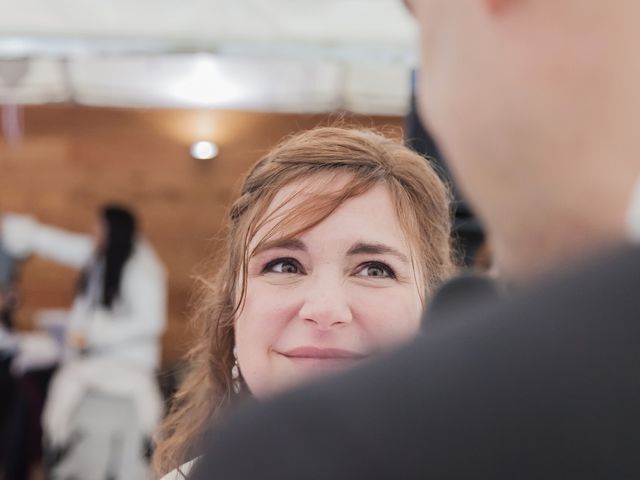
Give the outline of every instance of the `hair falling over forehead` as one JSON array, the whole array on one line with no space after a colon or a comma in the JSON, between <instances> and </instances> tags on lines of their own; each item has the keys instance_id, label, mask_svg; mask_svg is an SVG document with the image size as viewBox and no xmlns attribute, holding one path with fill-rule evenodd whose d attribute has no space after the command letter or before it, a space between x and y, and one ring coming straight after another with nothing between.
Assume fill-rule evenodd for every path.
<instances>
[{"instance_id":1,"label":"hair falling over forehead","mask_svg":"<svg viewBox=\"0 0 640 480\"><path fill-rule=\"evenodd\" d=\"M259 160L245 177L240 194L230 209L224 249L220 256L223 261L211 279L203 279L201 297L195 315L196 343L188 354L189 373L174 399L170 414L163 424L154 458L155 468L161 473L173 469L198 454L198 443L207 428L215 418L232 400L231 370L233 363L234 321L245 300L248 262L257 249L270 240L295 238L305 231L319 224L349 199L359 196L377 185L385 185L393 199L401 226L411 246L414 271L422 275L423 299L452 272L450 193L428 162L422 157L396 141L369 130L322 127L294 135L284 141ZM295 191L279 205L272 206L273 199L285 187L297 181L313 181L314 188ZM272 225L264 236L252 246L255 234L267 224ZM337 177L345 179L341 188L335 188ZM333 186L329 189L322 189L323 182Z\"/></svg>"}]
</instances>

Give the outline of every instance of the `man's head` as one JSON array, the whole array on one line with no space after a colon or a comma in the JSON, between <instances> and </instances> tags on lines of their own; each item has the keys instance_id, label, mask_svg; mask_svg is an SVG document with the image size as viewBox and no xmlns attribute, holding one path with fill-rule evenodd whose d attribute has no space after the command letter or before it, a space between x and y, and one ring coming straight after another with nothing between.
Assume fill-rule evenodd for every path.
<instances>
[{"instance_id":1,"label":"man's head","mask_svg":"<svg viewBox=\"0 0 640 480\"><path fill-rule=\"evenodd\" d=\"M405 0L421 27L421 63L419 100L423 116L440 143L460 184L489 228L501 266L509 275L522 275L535 260L549 263L563 257L566 247L558 238L570 239L577 251L614 240L622 235L626 203L640 164L635 153L635 117L640 106L640 57L634 53L640 16L640 1L618 0L613 3L600 0Z\"/></svg>"}]
</instances>

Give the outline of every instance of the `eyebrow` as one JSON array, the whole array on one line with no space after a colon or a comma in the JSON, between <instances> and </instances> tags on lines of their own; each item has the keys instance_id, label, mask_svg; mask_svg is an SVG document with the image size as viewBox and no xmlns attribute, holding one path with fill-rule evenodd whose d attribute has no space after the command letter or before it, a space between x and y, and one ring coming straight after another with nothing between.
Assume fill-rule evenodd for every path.
<instances>
[{"instance_id":1,"label":"eyebrow","mask_svg":"<svg viewBox=\"0 0 640 480\"><path fill-rule=\"evenodd\" d=\"M357 242L347 251L346 256L367 255L391 255L396 257L403 262L410 263L409 257L393 247L380 243ZM264 243L257 248L253 253L254 256L265 251L273 249L286 249L307 252L307 247L300 239L276 239Z\"/></svg>"},{"instance_id":2,"label":"eyebrow","mask_svg":"<svg viewBox=\"0 0 640 480\"><path fill-rule=\"evenodd\" d=\"M349 249L347 253L348 256L352 256L365 254L374 255L391 255L406 263L409 263L409 259L406 255L394 248L380 243L372 243L358 242Z\"/></svg>"},{"instance_id":3,"label":"eyebrow","mask_svg":"<svg viewBox=\"0 0 640 480\"><path fill-rule=\"evenodd\" d=\"M307 248L305 244L299 239L275 239L264 243L254 250L253 255L256 255L262 252L273 249L284 249L301 251L306 252Z\"/></svg>"}]
</instances>

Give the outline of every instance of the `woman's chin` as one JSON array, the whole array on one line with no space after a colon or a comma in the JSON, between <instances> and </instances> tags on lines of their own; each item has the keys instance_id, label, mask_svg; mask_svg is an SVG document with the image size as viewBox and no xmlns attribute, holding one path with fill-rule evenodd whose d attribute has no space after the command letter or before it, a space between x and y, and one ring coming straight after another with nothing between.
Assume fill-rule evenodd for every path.
<instances>
[{"instance_id":1,"label":"woman's chin","mask_svg":"<svg viewBox=\"0 0 640 480\"><path fill-rule=\"evenodd\" d=\"M295 387L301 386L318 379L345 371L361 363L363 359L286 359L288 363L276 380L267 385L263 384L260 388L252 389L255 396L261 398L273 396Z\"/></svg>"},{"instance_id":2,"label":"woman's chin","mask_svg":"<svg viewBox=\"0 0 640 480\"><path fill-rule=\"evenodd\" d=\"M291 386L301 385L319 378L339 373L347 370L361 363L363 359L347 359L343 358L337 359L308 359L289 359L290 365L288 370L291 372L290 383Z\"/></svg>"}]
</instances>

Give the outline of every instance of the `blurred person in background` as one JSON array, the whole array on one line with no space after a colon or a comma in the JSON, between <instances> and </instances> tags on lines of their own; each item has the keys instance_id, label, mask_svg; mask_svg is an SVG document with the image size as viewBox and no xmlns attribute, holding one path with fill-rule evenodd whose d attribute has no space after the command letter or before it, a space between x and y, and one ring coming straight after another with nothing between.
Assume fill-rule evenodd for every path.
<instances>
[{"instance_id":1,"label":"blurred person in background","mask_svg":"<svg viewBox=\"0 0 640 480\"><path fill-rule=\"evenodd\" d=\"M63 363L53 378L44 410L43 418L48 472L51 478L112 479L140 479L149 477L147 448L150 436L161 416L162 409L155 374L160 358L159 340L166 324L166 274L163 266L153 249L138 233L136 218L129 209L109 204L100 210L93 236L71 233L41 224L27 215L3 214L1 224L2 241L8 251L15 256L36 254L81 270L76 296L69 314Z\"/></svg>"},{"instance_id":2,"label":"blurred person in background","mask_svg":"<svg viewBox=\"0 0 640 480\"><path fill-rule=\"evenodd\" d=\"M0 355L9 356L15 348L15 338L13 338L15 309L17 304L17 288L16 281L17 259L13 258L6 250L1 241L0 243Z\"/></svg>"},{"instance_id":3,"label":"blurred person in background","mask_svg":"<svg viewBox=\"0 0 640 480\"><path fill-rule=\"evenodd\" d=\"M263 399L308 380L359 364L370 356L414 337L420 328L420 315L436 287L452 274L450 193L427 160L398 142L371 131L339 128L318 128L288 138L257 162L246 176L240 194L231 207L225 247L210 278L204 278L205 291L198 319L197 342L188 356L191 372L175 397L172 411L163 426L154 462L160 474L181 467L167 475L166 479L183 479L193 464L180 465L199 456L202 433L243 395Z\"/></svg>"},{"instance_id":4,"label":"blurred person in background","mask_svg":"<svg viewBox=\"0 0 640 480\"><path fill-rule=\"evenodd\" d=\"M48 338L41 341L47 334L22 332L17 326L16 316L19 296L18 277L24 258L11 255L0 240L0 393L0 473L1 479L23 480L29 478L31 470L42 462L42 434L40 419L48 385L57 363L58 355L49 356L52 351L58 352L54 341Z\"/></svg>"},{"instance_id":5,"label":"blurred person in background","mask_svg":"<svg viewBox=\"0 0 640 480\"><path fill-rule=\"evenodd\" d=\"M16 272L16 260L7 253L0 241L0 393L0 478L2 478L7 460L6 455L9 447L4 443L8 440L6 432L8 420L15 395L15 380L11 374L10 369L11 363L17 347L17 339L14 334L14 314L17 301Z\"/></svg>"},{"instance_id":6,"label":"blurred person in background","mask_svg":"<svg viewBox=\"0 0 640 480\"><path fill-rule=\"evenodd\" d=\"M419 22L421 38L420 102L423 116L445 154L461 188L488 230L501 278L517 286L508 298L441 312L438 326L399 352L330 380L242 410L212 433L211 446L191 477L195 479L375 479L613 479L640 478L637 434L640 429L640 335L638 283L640 269L640 163L637 152L637 118L640 107L640 58L635 48L640 40L640 3L635 0L405 0Z\"/></svg>"}]
</instances>

